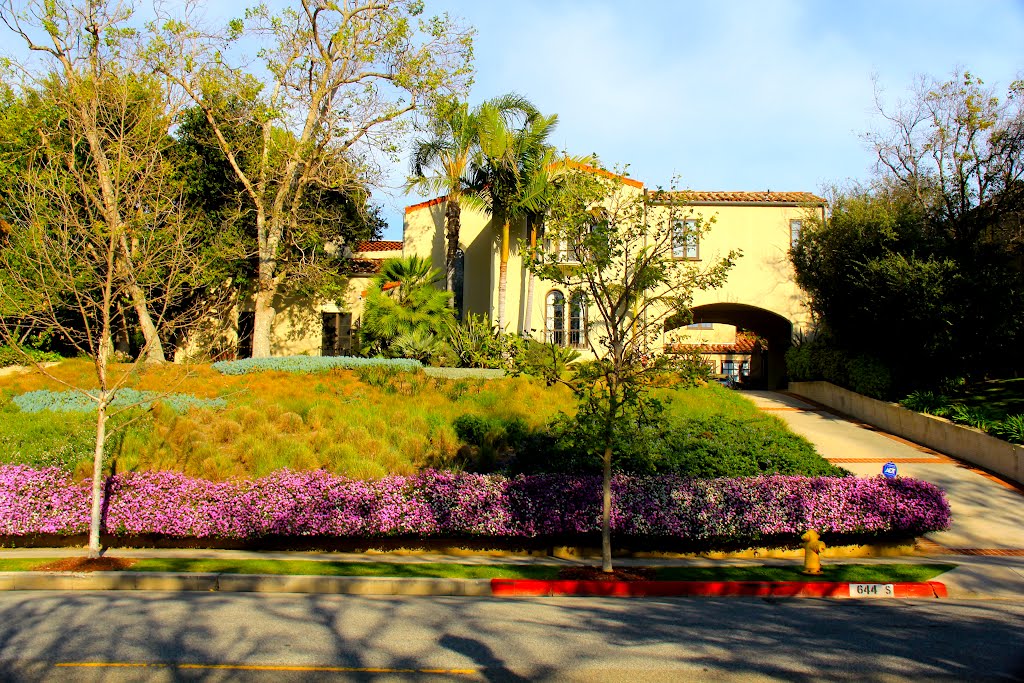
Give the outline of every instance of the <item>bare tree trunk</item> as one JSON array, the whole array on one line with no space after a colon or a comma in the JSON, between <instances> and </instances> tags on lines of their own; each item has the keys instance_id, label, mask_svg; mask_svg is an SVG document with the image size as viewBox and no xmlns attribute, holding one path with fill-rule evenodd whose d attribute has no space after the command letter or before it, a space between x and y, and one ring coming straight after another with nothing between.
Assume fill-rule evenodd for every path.
<instances>
[{"instance_id":1,"label":"bare tree trunk","mask_svg":"<svg viewBox=\"0 0 1024 683\"><path fill-rule=\"evenodd\" d=\"M268 289L260 287L255 295L254 323L252 339L252 358L262 358L271 356L271 334L276 311L272 306L276 288Z\"/></svg>"},{"instance_id":2,"label":"bare tree trunk","mask_svg":"<svg viewBox=\"0 0 1024 683\"><path fill-rule=\"evenodd\" d=\"M605 447L603 457L603 485L602 508L602 571L608 573L613 572L610 522L612 502L611 483L614 429L614 425L618 409L617 388L613 380L609 377L608 397L609 405L605 423Z\"/></svg>"},{"instance_id":3,"label":"bare tree trunk","mask_svg":"<svg viewBox=\"0 0 1024 683\"><path fill-rule=\"evenodd\" d=\"M138 286L132 286L130 290L133 306L138 317L145 344L143 351L147 363L155 363L164 362L166 358L158 330L151 317L148 308L145 295Z\"/></svg>"},{"instance_id":4,"label":"bare tree trunk","mask_svg":"<svg viewBox=\"0 0 1024 683\"><path fill-rule=\"evenodd\" d=\"M506 315L506 304L507 274L509 255L509 242L510 238L509 233L510 227L507 217L503 222L502 226L499 277L498 326L500 332L504 332L507 324Z\"/></svg>"},{"instance_id":5,"label":"bare tree trunk","mask_svg":"<svg viewBox=\"0 0 1024 683\"><path fill-rule=\"evenodd\" d=\"M101 389L97 410L97 423L91 492L91 510L90 519L88 557L97 559L101 553L100 540L101 517L103 498L103 457L105 445L108 395L105 389ZM98 360L102 365L106 365L106 360Z\"/></svg>"},{"instance_id":6,"label":"bare tree trunk","mask_svg":"<svg viewBox=\"0 0 1024 683\"><path fill-rule=\"evenodd\" d=\"M609 442L605 448L603 460L603 486L602 509L602 571L608 573L613 572L612 558L610 519L612 502L611 491L611 476L612 446Z\"/></svg>"}]
</instances>

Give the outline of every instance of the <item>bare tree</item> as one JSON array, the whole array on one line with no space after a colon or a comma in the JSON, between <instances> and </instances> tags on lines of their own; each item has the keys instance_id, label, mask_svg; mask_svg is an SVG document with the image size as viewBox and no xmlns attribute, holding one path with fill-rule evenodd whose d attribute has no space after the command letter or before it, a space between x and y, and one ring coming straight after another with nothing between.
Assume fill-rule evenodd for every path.
<instances>
[{"instance_id":1,"label":"bare tree","mask_svg":"<svg viewBox=\"0 0 1024 683\"><path fill-rule=\"evenodd\" d=\"M300 7L272 15L263 7L247 11L245 19L232 21L226 36L206 36L187 20L161 19L161 39L154 43L151 55L157 68L168 76L200 107L255 213L258 258L253 345L253 357L270 356L275 297L290 273L284 249L302 234L302 201L311 190L364 186L373 171L368 164L373 153L397 153L407 115L438 94L457 95L464 91L470 75L472 33L445 17L421 18L422 3L416 0L381 0L377 2L301 0ZM258 70L232 60L234 41L242 37L262 43ZM250 128L258 133L251 137L233 137L229 131ZM238 98L253 105L239 108L228 106ZM364 165L353 173L351 161L361 159Z\"/></svg>"},{"instance_id":2,"label":"bare tree","mask_svg":"<svg viewBox=\"0 0 1024 683\"><path fill-rule=\"evenodd\" d=\"M934 225L943 227L962 247L975 244L988 230L999 227L1005 216L1018 215L1024 208L1024 80L1010 84L1006 98L1001 101L995 91L969 72L956 70L948 81L919 77L907 98L888 108L876 83L876 107L888 125L885 129L866 135L878 155L878 167L883 179L907 191L928 214Z\"/></svg>"},{"instance_id":3,"label":"bare tree","mask_svg":"<svg viewBox=\"0 0 1024 683\"><path fill-rule=\"evenodd\" d=\"M132 214L137 208L139 191L148 184L169 141L168 130L178 105L169 98L169 91L158 87L142 99L126 85L135 78L144 78L145 72L131 23L135 9L130 3L106 0L4 0L0 5L0 19L41 61L34 61L20 70L24 85L45 92L64 117L65 131L40 132L57 138L49 140L51 156L65 132L77 138L82 146L64 151L77 157L69 168L79 174L83 200L91 203L111 233L119 235L121 254L116 260L117 267L132 269L136 258ZM127 293L145 340L147 361L164 361L165 355L158 328L142 287L132 287ZM145 107L150 111L130 112L133 106ZM134 121L123 117L130 114L139 117ZM140 81L139 88L150 87Z\"/></svg>"},{"instance_id":4,"label":"bare tree","mask_svg":"<svg viewBox=\"0 0 1024 683\"><path fill-rule=\"evenodd\" d=\"M600 443L594 444L601 453L603 469L602 540L602 570L611 573L611 526L613 445L617 422L630 410L643 410L646 390L655 378L673 370L674 358L661 352L664 330L670 317L687 314L695 290L721 287L740 252L733 251L699 264L685 259L686 239L696 239L714 222L697 215L687 203L687 193L657 192L652 195L626 186L621 176L596 169L569 172L551 203L545 229L550 242L561 246L557 251L531 250L530 268L536 275L567 288L573 296L580 296L587 313L586 342L597 361L577 364L574 377L567 382L577 396L579 407L577 418L594 420Z\"/></svg>"},{"instance_id":5,"label":"bare tree","mask_svg":"<svg viewBox=\"0 0 1024 683\"><path fill-rule=\"evenodd\" d=\"M110 369L114 332L127 326L126 307L141 321L146 341L135 363L163 357L157 332L199 315L197 307L182 305L186 297L204 284L205 270L196 229L199 219L182 209L181 191L165 157L170 119L167 90L154 77L126 68L117 51L130 10L95 2L67 5L47 0L16 14L10 2L0 5L0 17L57 68L53 73L25 71L18 106L4 114L24 117L25 141L12 152L19 155L15 187L7 190L5 211L11 218L0 256L3 286L0 290L0 339L19 349L18 329L26 326L54 331L95 365L95 384L69 386L54 373L37 365L43 373L94 400L97 410L89 542L89 556L99 556L104 453L112 404L132 368ZM52 41L48 47L30 34L29 19Z\"/></svg>"}]
</instances>

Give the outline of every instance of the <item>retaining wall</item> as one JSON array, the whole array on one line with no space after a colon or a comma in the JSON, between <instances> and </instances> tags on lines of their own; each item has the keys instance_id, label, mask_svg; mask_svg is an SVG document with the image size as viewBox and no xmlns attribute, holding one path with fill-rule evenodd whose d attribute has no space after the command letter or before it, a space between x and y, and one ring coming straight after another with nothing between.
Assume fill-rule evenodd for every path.
<instances>
[{"instance_id":1,"label":"retaining wall","mask_svg":"<svg viewBox=\"0 0 1024 683\"><path fill-rule=\"evenodd\" d=\"M1020 484L1024 484L1024 446L1016 445L996 438L976 429L955 424L943 418L908 410L897 404L879 401L823 381L809 382L792 382L787 386L789 391L854 417L888 432L973 464Z\"/></svg>"}]
</instances>

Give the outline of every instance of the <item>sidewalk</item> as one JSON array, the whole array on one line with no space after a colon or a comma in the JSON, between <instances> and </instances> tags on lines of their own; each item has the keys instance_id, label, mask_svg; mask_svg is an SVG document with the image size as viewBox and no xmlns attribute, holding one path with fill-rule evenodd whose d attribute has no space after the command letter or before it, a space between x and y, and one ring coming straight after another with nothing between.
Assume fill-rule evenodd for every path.
<instances>
[{"instance_id":1,"label":"sidewalk","mask_svg":"<svg viewBox=\"0 0 1024 683\"><path fill-rule=\"evenodd\" d=\"M781 418L792 431L807 438L826 459L849 470L858 476L877 476L886 462L896 463L900 475L922 479L935 484L945 491L951 507L953 522L950 530L927 535L922 544L922 559L955 563L959 568L942 576L941 580L949 586L950 597L1024 598L1024 494L1017 488L987 473L931 449L890 434L792 395L766 391L743 391L760 409Z\"/></svg>"}]
</instances>

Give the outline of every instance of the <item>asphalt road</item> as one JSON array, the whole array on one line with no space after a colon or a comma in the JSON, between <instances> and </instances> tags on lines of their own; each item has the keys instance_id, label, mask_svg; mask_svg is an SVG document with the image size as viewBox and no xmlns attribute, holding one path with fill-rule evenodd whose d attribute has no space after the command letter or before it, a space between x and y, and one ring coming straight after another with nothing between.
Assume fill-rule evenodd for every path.
<instances>
[{"instance_id":1,"label":"asphalt road","mask_svg":"<svg viewBox=\"0 0 1024 683\"><path fill-rule=\"evenodd\" d=\"M0 592L0 681L353 680L673 680L1014 680L1024 674L1024 601L676 599L549 598L545 599L413 598L271 594Z\"/></svg>"}]
</instances>

